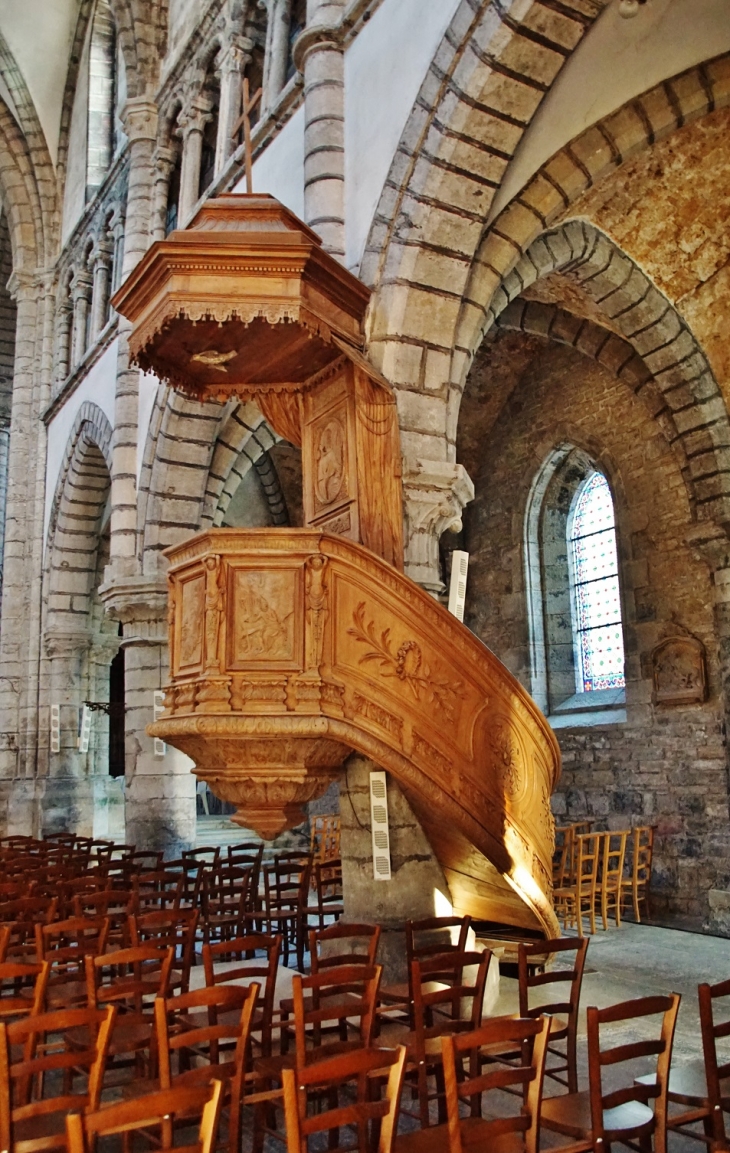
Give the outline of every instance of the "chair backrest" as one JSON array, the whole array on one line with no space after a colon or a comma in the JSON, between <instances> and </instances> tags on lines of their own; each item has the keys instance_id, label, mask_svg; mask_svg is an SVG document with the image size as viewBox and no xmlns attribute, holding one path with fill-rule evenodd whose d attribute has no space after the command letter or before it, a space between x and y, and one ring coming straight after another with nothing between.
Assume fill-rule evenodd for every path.
<instances>
[{"instance_id":1,"label":"chair backrest","mask_svg":"<svg viewBox=\"0 0 730 1153\"><path fill-rule=\"evenodd\" d=\"M130 863L137 872L146 872L157 871L163 868L163 850L138 850L133 847L128 847L123 847L128 850L124 854L125 860Z\"/></svg>"},{"instance_id":2,"label":"chair backrest","mask_svg":"<svg viewBox=\"0 0 730 1153\"><path fill-rule=\"evenodd\" d=\"M132 914L129 920L131 946L153 945L159 948L173 947L173 971L182 992L188 992L190 973L194 958L195 938L199 917L199 910L178 908L170 910L164 909L143 913Z\"/></svg>"},{"instance_id":3,"label":"chair backrest","mask_svg":"<svg viewBox=\"0 0 730 1153\"><path fill-rule=\"evenodd\" d=\"M122 1011L139 1013L143 1012L152 998L167 995L170 975L174 954L172 947L162 948L139 946L119 950L98 956L85 957L87 992L89 1005L98 1008L110 1003L119 1005Z\"/></svg>"},{"instance_id":4,"label":"chair backrest","mask_svg":"<svg viewBox=\"0 0 730 1153\"><path fill-rule=\"evenodd\" d=\"M6 961L0 965L0 1017L6 1019L34 1015L40 1013L44 1005L51 967L49 962L29 963Z\"/></svg>"},{"instance_id":5,"label":"chair backrest","mask_svg":"<svg viewBox=\"0 0 730 1153\"><path fill-rule=\"evenodd\" d=\"M579 895L588 895L595 892L597 881L603 835L600 833L575 834L574 840L575 882Z\"/></svg>"},{"instance_id":6,"label":"chair backrest","mask_svg":"<svg viewBox=\"0 0 730 1153\"><path fill-rule=\"evenodd\" d=\"M719 1021L717 1017L715 1001L730 997L730 979L712 986L704 982L698 986L698 995L704 1058L708 1095L712 1109L712 1118L715 1128L715 1139L724 1146L725 1142L721 1080L730 1077L730 1061L721 1063L718 1058L717 1040L730 1036L730 1022L727 1005L724 1015L726 1019Z\"/></svg>"},{"instance_id":7,"label":"chair backrest","mask_svg":"<svg viewBox=\"0 0 730 1153\"><path fill-rule=\"evenodd\" d=\"M519 1089L516 1106L511 1113L506 1113L506 1102L510 1100L504 1092L497 1109L488 1103L487 1109L494 1119L481 1122L479 1128L479 1148L487 1149L505 1133L523 1133L525 1153L536 1153L539 1148L540 1116L548 1038L550 1030L550 1017L538 1017L529 1019L496 1019L488 1022L475 1031L443 1036L441 1042L448 1123L449 1153L462 1153L462 1123L460 1115L460 1102L471 1101L473 1116L481 1117L482 1095L512 1089ZM479 1051L482 1046L502 1046L519 1052L520 1056L509 1064L496 1063L487 1066L485 1073L480 1070ZM465 1057L469 1058L470 1071L467 1076L464 1070Z\"/></svg>"},{"instance_id":8,"label":"chair backrest","mask_svg":"<svg viewBox=\"0 0 730 1153\"><path fill-rule=\"evenodd\" d=\"M186 1153L211 1153L215 1146L222 1102L223 1086L219 1080L200 1088L183 1087L150 1093L116 1104L106 1105L103 1109L84 1114L70 1113L66 1120L67 1145L69 1153L93 1153L98 1138L160 1127L162 1138L160 1144L163 1149L173 1148L173 1121L194 1116L201 1116L197 1144L185 1143Z\"/></svg>"},{"instance_id":9,"label":"chair backrest","mask_svg":"<svg viewBox=\"0 0 730 1153\"><path fill-rule=\"evenodd\" d=\"M344 965L307 976L294 975L292 982L297 1068L301 1068L316 1053L315 1059L319 1060L326 1056L326 1047L322 1040L323 1034L337 1032L342 1039L354 1031L357 1036L357 1046L364 1048L371 1046L376 1016L377 999L382 973L382 966Z\"/></svg>"},{"instance_id":10,"label":"chair backrest","mask_svg":"<svg viewBox=\"0 0 730 1153\"><path fill-rule=\"evenodd\" d=\"M329 905L341 905L343 897L342 864L340 857L315 862L313 869L313 886L316 892L318 909L321 916L327 915Z\"/></svg>"},{"instance_id":11,"label":"chair backrest","mask_svg":"<svg viewBox=\"0 0 730 1153\"><path fill-rule=\"evenodd\" d=\"M138 909L177 909L182 899L184 884L184 876L180 873L162 868L139 874L135 880L136 901Z\"/></svg>"},{"instance_id":12,"label":"chair backrest","mask_svg":"<svg viewBox=\"0 0 730 1153\"><path fill-rule=\"evenodd\" d=\"M373 1149L374 1135L371 1130L375 1123L379 1126L377 1153L391 1153L395 1146L395 1132L406 1057L405 1046L390 1050L366 1049L331 1058L307 1067L283 1070L283 1090L288 1153L306 1153L310 1136L347 1125L357 1127L359 1150ZM368 1075L387 1068L388 1074L384 1095L381 1100L373 1099L373 1078ZM321 1108L310 1116L308 1108L308 1093L316 1094ZM322 1110L322 1100L329 1103L330 1108ZM338 1098L338 1090L346 1094L341 1102Z\"/></svg>"},{"instance_id":13,"label":"chair backrest","mask_svg":"<svg viewBox=\"0 0 730 1153\"><path fill-rule=\"evenodd\" d=\"M261 1028L261 1049L264 1056L270 1055L273 1012L275 1001L276 979L282 944L282 935L251 934L212 944L204 944L202 951L203 964L207 986L225 985L228 981L253 980L259 979L263 984L263 993L260 998L261 1014L260 1022L256 1028ZM216 973L215 965L222 963L227 965L226 971ZM265 955L260 958L255 956L261 951Z\"/></svg>"},{"instance_id":14,"label":"chair backrest","mask_svg":"<svg viewBox=\"0 0 730 1153\"><path fill-rule=\"evenodd\" d=\"M47 924L54 920L57 914L58 898L42 896L26 896L13 900L5 901L0 904L0 921L36 921Z\"/></svg>"},{"instance_id":15,"label":"chair backrest","mask_svg":"<svg viewBox=\"0 0 730 1153\"><path fill-rule=\"evenodd\" d=\"M315 972L341 965L363 964L371 966L375 964L381 932L381 926L339 921L322 929L310 931L309 935L311 966L311 971Z\"/></svg>"},{"instance_id":16,"label":"chair backrest","mask_svg":"<svg viewBox=\"0 0 730 1153\"><path fill-rule=\"evenodd\" d=\"M406 921L406 958L409 968L412 961L417 958L422 959L433 955L446 953L453 950L459 952L465 951L472 917L445 916Z\"/></svg>"},{"instance_id":17,"label":"chair backrest","mask_svg":"<svg viewBox=\"0 0 730 1153\"><path fill-rule=\"evenodd\" d=\"M603 833L603 844L601 864L601 884L612 892L617 892L620 888L623 875L627 842L629 834L628 830L608 831Z\"/></svg>"},{"instance_id":18,"label":"chair backrest","mask_svg":"<svg viewBox=\"0 0 730 1153\"><path fill-rule=\"evenodd\" d=\"M411 964L411 985L413 993L414 1049L417 1059L423 1059L425 1052L425 1041L431 1036L440 1035L446 1026L452 1032L474 1030L481 1024L483 1002L487 976L492 954L488 949L481 952L454 951L414 960ZM474 979L469 984L468 977L469 969Z\"/></svg>"},{"instance_id":19,"label":"chair backrest","mask_svg":"<svg viewBox=\"0 0 730 1153\"><path fill-rule=\"evenodd\" d=\"M217 864L220 858L220 848L217 846L205 846L183 851L182 854L183 859L194 860L210 866Z\"/></svg>"},{"instance_id":20,"label":"chair backrest","mask_svg":"<svg viewBox=\"0 0 730 1153\"><path fill-rule=\"evenodd\" d=\"M44 925L36 923L35 928L37 955L39 960L50 960L55 974L64 973L75 970L82 973L84 968L84 959L86 955L97 955L105 951L110 929L110 920L105 917L94 917L76 916Z\"/></svg>"},{"instance_id":21,"label":"chair backrest","mask_svg":"<svg viewBox=\"0 0 730 1153\"><path fill-rule=\"evenodd\" d=\"M589 938L561 938L531 943L521 942L518 947L519 1013L521 1018L536 1017L546 1014L553 1016L563 1016L567 1014L577 1024L578 1013L585 960L589 942ZM572 968L549 969L543 972L530 974L530 968L538 958L575 953L575 959ZM530 1004L530 992L534 989L552 986L561 986L554 994L555 999L548 1002L541 1000L540 1004ZM563 996L557 995L564 990Z\"/></svg>"},{"instance_id":22,"label":"chair backrest","mask_svg":"<svg viewBox=\"0 0 730 1153\"><path fill-rule=\"evenodd\" d=\"M175 1074L174 1057L178 1058L178 1072L213 1064L222 1064L231 1057L237 1065L239 1079L243 1073L244 1057L260 987L256 982L247 987L224 985L207 987L170 998L157 998L154 1005L155 1027L158 1045L160 1088L169 1088L173 1083Z\"/></svg>"},{"instance_id":23,"label":"chair backrest","mask_svg":"<svg viewBox=\"0 0 730 1153\"><path fill-rule=\"evenodd\" d=\"M2 1149L9 1150L15 1147L13 1124L42 1115L99 1107L107 1056L117 1010L110 1006L106 1010L70 1009L40 1014L7 1024L0 1023L0 1094L5 1105L0 1111L0 1139ZM81 1094L73 1092L74 1073L82 1071L87 1075L87 1081ZM71 1030L89 1040L85 1047L69 1039ZM63 1085L59 1084L59 1075L64 1072Z\"/></svg>"},{"instance_id":24,"label":"chair backrest","mask_svg":"<svg viewBox=\"0 0 730 1153\"><path fill-rule=\"evenodd\" d=\"M553 884L556 889L570 882L573 868L574 828L571 824L567 826L559 826L555 828L555 850L553 858Z\"/></svg>"},{"instance_id":25,"label":"chair backrest","mask_svg":"<svg viewBox=\"0 0 730 1153\"><path fill-rule=\"evenodd\" d=\"M315 862L321 862L340 857L340 838L341 820L338 814L320 814L312 817L310 848Z\"/></svg>"},{"instance_id":26,"label":"chair backrest","mask_svg":"<svg viewBox=\"0 0 730 1153\"><path fill-rule=\"evenodd\" d=\"M307 906L309 880L311 873L311 860L308 856L291 859L278 859L263 866L264 882L264 899L266 911L270 913L286 911L295 912Z\"/></svg>"},{"instance_id":27,"label":"chair backrest","mask_svg":"<svg viewBox=\"0 0 730 1153\"><path fill-rule=\"evenodd\" d=\"M633 875L636 882L640 885L646 885L650 884L653 857L654 835L654 828L650 826L640 826L634 828L633 849Z\"/></svg>"},{"instance_id":28,"label":"chair backrest","mask_svg":"<svg viewBox=\"0 0 730 1153\"><path fill-rule=\"evenodd\" d=\"M654 1153L666 1153L667 1091L674 1033L680 1001L680 994L643 997L604 1008L588 1007L586 1013L587 1027L589 1086L594 1145L604 1145L604 1112L630 1101L637 1101L644 1104L654 1098ZM602 1049L600 1043L601 1026L661 1015L661 1026L658 1037L628 1042L622 1041L617 1045ZM651 1085L643 1080L634 1080L633 1070L628 1074L626 1086L604 1090L602 1072L607 1065L612 1067L612 1083L616 1081L615 1070L617 1065L650 1056L657 1056L656 1079Z\"/></svg>"},{"instance_id":29,"label":"chair backrest","mask_svg":"<svg viewBox=\"0 0 730 1153\"><path fill-rule=\"evenodd\" d=\"M182 858L165 862L165 869L169 872L176 872L181 874L183 879L182 890L182 903L194 908L198 908L206 866L205 862L191 858Z\"/></svg>"}]
</instances>

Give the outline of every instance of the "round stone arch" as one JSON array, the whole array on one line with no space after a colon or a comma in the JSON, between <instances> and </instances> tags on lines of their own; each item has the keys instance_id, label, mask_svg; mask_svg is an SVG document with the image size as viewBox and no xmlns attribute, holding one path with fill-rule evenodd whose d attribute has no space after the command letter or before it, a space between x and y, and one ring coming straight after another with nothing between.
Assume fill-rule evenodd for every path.
<instances>
[{"instance_id":1,"label":"round stone arch","mask_svg":"<svg viewBox=\"0 0 730 1153\"><path fill-rule=\"evenodd\" d=\"M97 557L103 518L111 488L111 452L112 428L104 412L92 402L85 402L80 408L68 439L66 451L55 489L48 526L45 569L47 594L46 633L72 634L87 629L97 567Z\"/></svg>"},{"instance_id":2,"label":"round stone arch","mask_svg":"<svg viewBox=\"0 0 730 1153\"><path fill-rule=\"evenodd\" d=\"M214 449L209 472L201 527L222 525L229 507L241 483L252 468L256 471L263 490L273 525L288 523L286 504L277 473L268 451L282 439L272 430L254 403L234 403L223 422Z\"/></svg>"},{"instance_id":3,"label":"round stone arch","mask_svg":"<svg viewBox=\"0 0 730 1153\"><path fill-rule=\"evenodd\" d=\"M711 367L690 328L665 295L659 291L646 274L607 235L584 220L572 220L539 236L513 268L493 297L485 328L489 328L504 309L534 282L554 271L568 272L584 292L602 310L647 367L665 407L665 427L671 442L676 441L686 463L683 470L695 519L723 523L730 521L730 461L727 448L730 443L730 419Z\"/></svg>"},{"instance_id":4,"label":"round stone arch","mask_svg":"<svg viewBox=\"0 0 730 1153\"><path fill-rule=\"evenodd\" d=\"M375 214L360 269L361 278L376 289L367 321L369 353L394 386L404 390L429 392L426 405L400 404L401 428L438 438L432 452L444 460L443 433L446 423L444 391L449 378L453 336L474 256L483 236L492 200L523 134L548 89L609 0L566 0L558 6L537 1L527 3L462 0L435 54L401 138Z\"/></svg>"}]
</instances>

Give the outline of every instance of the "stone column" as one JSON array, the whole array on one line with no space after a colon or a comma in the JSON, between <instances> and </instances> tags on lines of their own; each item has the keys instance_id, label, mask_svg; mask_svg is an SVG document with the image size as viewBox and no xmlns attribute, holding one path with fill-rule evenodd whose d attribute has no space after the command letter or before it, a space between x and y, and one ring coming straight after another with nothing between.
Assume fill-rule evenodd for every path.
<instances>
[{"instance_id":1,"label":"stone column","mask_svg":"<svg viewBox=\"0 0 730 1153\"><path fill-rule=\"evenodd\" d=\"M81 361L87 348L89 328L89 315L91 303L92 283L91 273L86 269L80 269L75 273L72 289L73 313L72 360L72 368L76 368Z\"/></svg>"},{"instance_id":2,"label":"stone column","mask_svg":"<svg viewBox=\"0 0 730 1153\"><path fill-rule=\"evenodd\" d=\"M219 56L218 64L220 75L220 97L216 149L215 172L216 177L222 172L235 148L233 138L234 127L241 114L242 100L242 80L246 64L250 61L254 42L246 37L236 37Z\"/></svg>"},{"instance_id":3,"label":"stone column","mask_svg":"<svg viewBox=\"0 0 730 1153\"><path fill-rule=\"evenodd\" d=\"M166 684L168 669L168 616L167 583L138 576L124 581L119 579L100 588L100 595L110 616L122 621L125 655L126 737L125 806L126 840L140 848L163 849L168 858L178 857L182 850L193 846L195 839L196 811L196 777L191 773L192 761L168 744L163 754L155 750L155 742L145 732L146 725L154 720L154 692Z\"/></svg>"},{"instance_id":4,"label":"stone column","mask_svg":"<svg viewBox=\"0 0 730 1153\"><path fill-rule=\"evenodd\" d=\"M321 236L325 250L343 262L345 253L344 194L344 58L340 20L344 9L343 0L309 0L307 29L297 38L294 52L295 64L304 73L305 118L304 201L306 222Z\"/></svg>"},{"instance_id":5,"label":"stone column","mask_svg":"<svg viewBox=\"0 0 730 1153\"><path fill-rule=\"evenodd\" d=\"M73 306L70 299L66 299L60 305L57 311L55 345L56 349L55 370L54 376L57 390L61 387L68 376L71 368L71 341L73 314Z\"/></svg>"},{"instance_id":6,"label":"stone column","mask_svg":"<svg viewBox=\"0 0 730 1153\"><path fill-rule=\"evenodd\" d=\"M94 255L93 260L93 281L89 343L93 343L105 326L108 320L111 272L112 249L109 242L101 241Z\"/></svg>"},{"instance_id":7,"label":"stone column","mask_svg":"<svg viewBox=\"0 0 730 1153\"><path fill-rule=\"evenodd\" d=\"M47 629L44 636L45 654L49 661L47 707L44 711L45 724L40 734L40 744L45 755L40 759L48 766L40 795L40 825L43 833L68 831L90 836L93 829L93 795L88 768L89 757L78 750L79 709L88 697L88 656L92 636L86 629L75 629L71 624L67 630L62 627ZM50 708L56 704L60 709L60 749L53 751L50 741Z\"/></svg>"},{"instance_id":8,"label":"stone column","mask_svg":"<svg viewBox=\"0 0 730 1153\"><path fill-rule=\"evenodd\" d=\"M199 198L199 187L202 151L202 139L204 128L210 112L210 103L199 97L192 105L189 110L181 115L178 120L182 131L183 142L180 196L178 215L178 227L185 227Z\"/></svg>"},{"instance_id":9,"label":"stone column","mask_svg":"<svg viewBox=\"0 0 730 1153\"><path fill-rule=\"evenodd\" d=\"M275 104L286 83L291 9L291 0L266 0L268 15L263 82L262 103L262 114L266 114Z\"/></svg>"},{"instance_id":10,"label":"stone column","mask_svg":"<svg viewBox=\"0 0 730 1153\"><path fill-rule=\"evenodd\" d=\"M463 507L474 497L474 486L462 465L407 457L404 462L403 477L405 515L405 570L407 575L437 598L446 590L440 575L439 554L439 540L445 530L461 531Z\"/></svg>"},{"instance_id":11,"label":"stone column","mask_svg":"<svg viewBox=\"0 0 730 1153\"><path fill-rule=\"evenodd\" d=\"M112 295L122 282L122 273L124 257L125 229L121 206L118 206L111 219L109 233L113 247L111 287Z\"/></svg>"},{"instance_id":12,"label":"stone column","mask_svg":"<svg viewBox=\"0 0 730 1153\"><path fill-rule=\"evenodd\" d=\"M164 239L166 232L166 215L169 185L176 158L176 150L172 147L159 146L155 151L154 162L155 177L152 197L151 220L151 240L155 242Z\"/></svg>"}]
</instances>

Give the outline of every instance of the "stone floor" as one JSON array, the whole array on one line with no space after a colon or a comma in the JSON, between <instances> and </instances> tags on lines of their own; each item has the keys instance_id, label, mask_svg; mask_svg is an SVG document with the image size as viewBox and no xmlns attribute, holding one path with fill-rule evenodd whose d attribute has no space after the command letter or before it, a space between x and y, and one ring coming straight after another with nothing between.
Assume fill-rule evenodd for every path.
<instances>
[{"instance_id":1,"label":"stone floor","mask_svg":"<svg viewBox=\"0 0 730 1153\"><path fill-rule=\"evenodd\" d=\"M618 929L612 927L607 933L599 932L590 938L582 989L578 1052L581 1088L587 1088L585 1012L587 1005L602 1007L650 994L678 992L682 997L674 1043L673 1062L679 1065L703 1058L696 988L700 982L716 983L730 977L730 940L651 926L625 923ZM493 1010L494 1014L516 1012L518 1005L517 980L502 976L500 982L499 999ZM655 1034L653 1028L634 1022L626 1026L614 1026L610 1044ZM669 1153L700 1153L706 1146L676 1134L669 1134ZM559 1139L543 1133L543 1148L559 1143ZM648 1060L644 1069L639 1061L633 1071L636 1075L650 1068ZM547 1080L545 1093L552 1096L555 1083ZM730 1006L725 1002L723 1016L730 1016ZM720 1053L725 1060L730 1059L729 1048Z\"/></svg>"}]
</instances>

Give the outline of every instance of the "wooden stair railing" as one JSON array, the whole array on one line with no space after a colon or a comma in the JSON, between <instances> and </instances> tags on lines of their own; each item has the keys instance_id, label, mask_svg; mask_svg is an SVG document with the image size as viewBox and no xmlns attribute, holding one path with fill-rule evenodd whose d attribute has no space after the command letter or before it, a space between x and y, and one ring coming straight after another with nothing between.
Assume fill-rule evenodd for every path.
<instances>
[{"instance_id":1,"label":"wooden stair railing","mask_svg":"<svg viewBox=\"0 0 730 1153\"><path fill-rule=\"evenodd\" d=\"M463 625L414 582L360 544L309 529L214 529L168 550L170 611L170 682L166 691L167 712L148 730L191 756L197 773L219 797L238 806L233 820L270 838L303 820L301 805L323 793L353 749L373 759L399 782L443 867L457 913L552 936L560 935L551 900L551 865L555 838L549 799L559 773L559 748L551 729L530 697L498 659Z\"/></svg>"}]
</instances>

